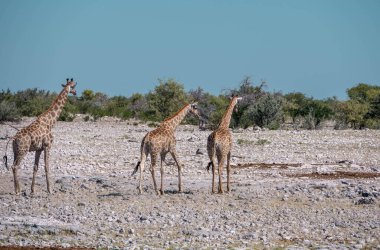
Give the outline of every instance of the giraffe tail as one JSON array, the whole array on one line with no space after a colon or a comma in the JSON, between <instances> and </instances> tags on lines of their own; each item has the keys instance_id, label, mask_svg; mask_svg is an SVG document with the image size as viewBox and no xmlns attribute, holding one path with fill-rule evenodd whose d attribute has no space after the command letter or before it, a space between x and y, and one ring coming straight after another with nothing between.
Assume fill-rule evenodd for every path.
<instances>
[{"instance_id":1,"label":"giraffe tail","mask_svg":"<svg viewBox=\"0 0 380 250\"><path fill-rule=\"evenodd\" d=\"M7 150L9 142L13 139L13 137L9 139L6 145L5 154L3 158L3 161L5 166L8 171L9 171L8 160L7 154Z\"/></svg>"},{"instance_id":2,"label":"giraffe tail","mask_svg":"<svg viewBox=\"0 0 380 250\"><path fill-rule=\"evenodd\" d=\"M211 166L213 166L213 165L212 161L210 161L207 166L206 168L209 173L209 171Z\"/></svg>"},{"instance_id":3,"label":"giraffe tail","mask_svg":"<svg viewBox=\"0 0 380 250\"><path fill-rule=\"evenodd\" d=\"M4 161L5 166L9 172L9 168L7 163L8 161L7 156L6 154L3 158L3 163Z\"/></svg>"},{"instance_id":4,"label":"giraffe tail","mask_svg":"<svg viewBox=\"0 0 380 250\"><path fill-rule=\"evenodd\" d=\"M134 169L134 170L131 175L132 176L138 171L141 161L138 161L138 162L135 168Z\"/></svg>"}]
</instances>

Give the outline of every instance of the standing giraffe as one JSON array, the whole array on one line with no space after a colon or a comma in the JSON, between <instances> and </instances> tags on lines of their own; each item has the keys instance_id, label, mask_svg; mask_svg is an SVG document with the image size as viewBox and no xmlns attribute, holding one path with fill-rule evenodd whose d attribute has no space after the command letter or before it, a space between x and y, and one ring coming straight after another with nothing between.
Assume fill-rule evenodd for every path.
<instances>
[{"instance_id":1,"label":"standing giraffe","mask_svg":"<svg viewBox=\"0 0 380 250\"><path fill-rule=\"evenodd\" d=\"M231 101L217 129L210 134L208 138L207 145L207 149L210 161L207 167L207 171L212 165L212 175L213 173L212 182L212 193L215 193L215 175L216 157L218 161L218 167L219 181L218 192L223 194L222 183L222 172L225 161L227 160L227 192L230 192L230 164L232 141L232 136L229 127L232 114L235 106L243 97L232 97Z\"/></svg>"},{"instance_id":2,"label":"standing giraffe","mask_svg":"<svg viewBox=\"0 0 380 250\"><path fill-rule=\"evenodd\" d=\"M158 128L152 131L148 132L145 136L142 141L140 150L141 154L140 160L137 164L132 174L133 175L137 172L140 167L139 193L142 194L142 176L144 169L145 162L148 155L150 154L151 158L151 166L150 170L152 175L154 187L155 191L157 195L164 195L163 182L163 177L164 173L163 164L166 154L170 152L178 168L178 184L179 192L183 191L182 190L181 175L181 165L178 159L176 151L176 141L174 133L176 129L181 122L189 112L199 117L199 112L197 108L197 103L187 104L173 116L163 121ZM161 165L160 171L161 175L161 184L160 193L157 188L155 177L155 167L157 159L160 153Z\"/></svg>"},{"instance_id":3,"label":"standing giraffe","mask_svg":"<svg viewBox=\"0 0 380 250\"><path fill-rule=\"evenodd\" d=\"M72 80L67 79L67 83L62 85L63 89L61 92L53 102L49 109L42 114L33 122L28 126L18 131L14 137L12 137L13 141L13 145L14 161L12 166L14 181L15 193L20 195L20 187L17 175L18 168L20 167L21 162L27 153L30 152L35 151L35 160L33 170L33 176L31 188L31 194L34 194L35 177L39 166L39 161L42 151L44 151L44 164L46 176L47 188L48 192L51 193L49 177L49 155L53 140L52 129L58 118L66 102L69 93L76 95L76 91L75 89L76 83ZM5 151L4 162L8 169L6 152ZM9 140L7 144L8 147Z\"/></svg>"}]
</instances>

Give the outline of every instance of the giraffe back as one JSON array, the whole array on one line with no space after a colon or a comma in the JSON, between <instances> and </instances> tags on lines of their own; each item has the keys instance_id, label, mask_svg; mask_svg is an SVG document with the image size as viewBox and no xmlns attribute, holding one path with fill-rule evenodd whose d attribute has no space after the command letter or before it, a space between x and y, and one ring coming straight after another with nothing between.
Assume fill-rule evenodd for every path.
<instances>
[{"instance_id":1,"label":"giraffe back","mask_svg":"<svg viewBox=\"0 0 380 250\"><path fill-rule=\"evenodd\" d=\"M209 135L207 142L207 149L209 156L212 156L214 151L215 152L218 158L219 160L223 154L224 155L225 155L231 151L232 145L232 136L230 130L227 128L218 128Z\"/></svg>"},{"instance_id":2,"label":"giraffe back","mask_svg":"<svg viewBox=\"0 0 380 250\"><path fill-rule=\"evenodd\" d=\"M164 127L160 127L152 131L148 132L143 141L143 145L144 143L148 147L150 152L155 154L163 152L168 152L170 148L174 145L175 145L175 140L174 133L170 130L164 128Z\"/></svg>"},{"instance_id":3,"label":"giraffe back","mask_svg":"<svg viewBox=\"0 0 380 250\"><path fill-rule=\"evenodd\" d=\"M48 126L44 124L38 119L32 123L28 126L22 129L16 133L15 138L13 143L13 147L17 149L18 152L23 151L25 152L41 150L45 147L51 144L53 138L50 130Z\"/></svg>"}]
</instances>

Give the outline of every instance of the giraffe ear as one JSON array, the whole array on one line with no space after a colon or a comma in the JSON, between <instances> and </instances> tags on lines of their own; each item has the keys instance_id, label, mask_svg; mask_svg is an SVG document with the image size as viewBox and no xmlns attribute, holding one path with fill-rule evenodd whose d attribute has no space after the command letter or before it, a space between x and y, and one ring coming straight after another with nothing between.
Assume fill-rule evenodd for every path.
<instances>
[{"instance_id":1,"label":"giraffe ear","mask_svg":"<svg viewBox=\"0 0 380 250\"><path fill-rule=\"evenodd\" d=\"M63 88L64 87L67 86L65 84L61 84Z\"/></svg>"}]
</instances>

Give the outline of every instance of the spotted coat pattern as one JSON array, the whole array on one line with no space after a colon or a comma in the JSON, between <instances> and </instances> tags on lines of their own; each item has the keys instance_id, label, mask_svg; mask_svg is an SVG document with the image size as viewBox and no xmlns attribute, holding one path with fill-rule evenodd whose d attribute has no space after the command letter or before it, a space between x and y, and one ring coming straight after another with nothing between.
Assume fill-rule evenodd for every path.
<instances>
[{"instance_id":1,"label":"spotted coat pattern","mask_svg":"<svg viewBox=\"0 0 380 250\"><path fill-rule=\"evenodd\" d=\"M53 139L52 131L51 130L58 118L66 102L69 93L76 95L75 84L73 80L67 79L67 83L62 85L64 88L53 102L49 109L42 114L34 121L31 124L17 132L13 139L12 147L13 146L14 161L12 167L14 181L15 193L20 195L20 186L18 178L18 172L21 162L28 152L35 151L35 160L33 170L33 175L31 189L31 193L34 193L35 178L39 165L39 160L42 152L44 152L44 161L47 186L47 191L51 193L49 177L49 157Z\"/></svg>"},{"instance_id":2,"label":"spotted coat pattern","mask_svg":"<svg viewBox=\"0 0 380 250\"><path fill-rule=\"evenodd\" d=\"M242 99L241 97L233 97L217 129L212 132L209 136L207 142L207 148L208 154L210 161L208 165L208 169L212 166L212 193L216 193L215 186L215 178L216 166L218 166L219 183L218 188L218 193L223 193L222 182L222 173L225 162L227 162L227 192L230 192L230 163L232 143L232 136L229 127L233 111L238 102L238 101ZM218 165L216 165L216 160L218 161Z\"/></svg>"},{"instance_id":3,"label":"spotted coat pattern","mask_svg":"<svg viewBox=\"0 0 380 250\"><path fill-rule=\"evenodd\" d=\"M182 166L178 158L176 150L176 141L174 133L178 126L188 113L192 113L199 118L196 102L192 104L187 104L173 116L162 122L158 128L146 134L142 141L140 150L141 154L140 160L137 164L132 174L136 173L139 168L140 170L140 177L138 189L140 194L142 193L142 181L145 162L149 154L151 158L151 165L150 170L153 180L154 189L157 195L164 195L163 179L164 173L163 164L167 153L170 153L174 160L178 168L178 184L179 192L183 191L182 190L181 176ZM160 171L161 175L161 186L158 191L155 176L155 168L157 160L160 155L161 163Z\"/></svg>"}]
</instances>

